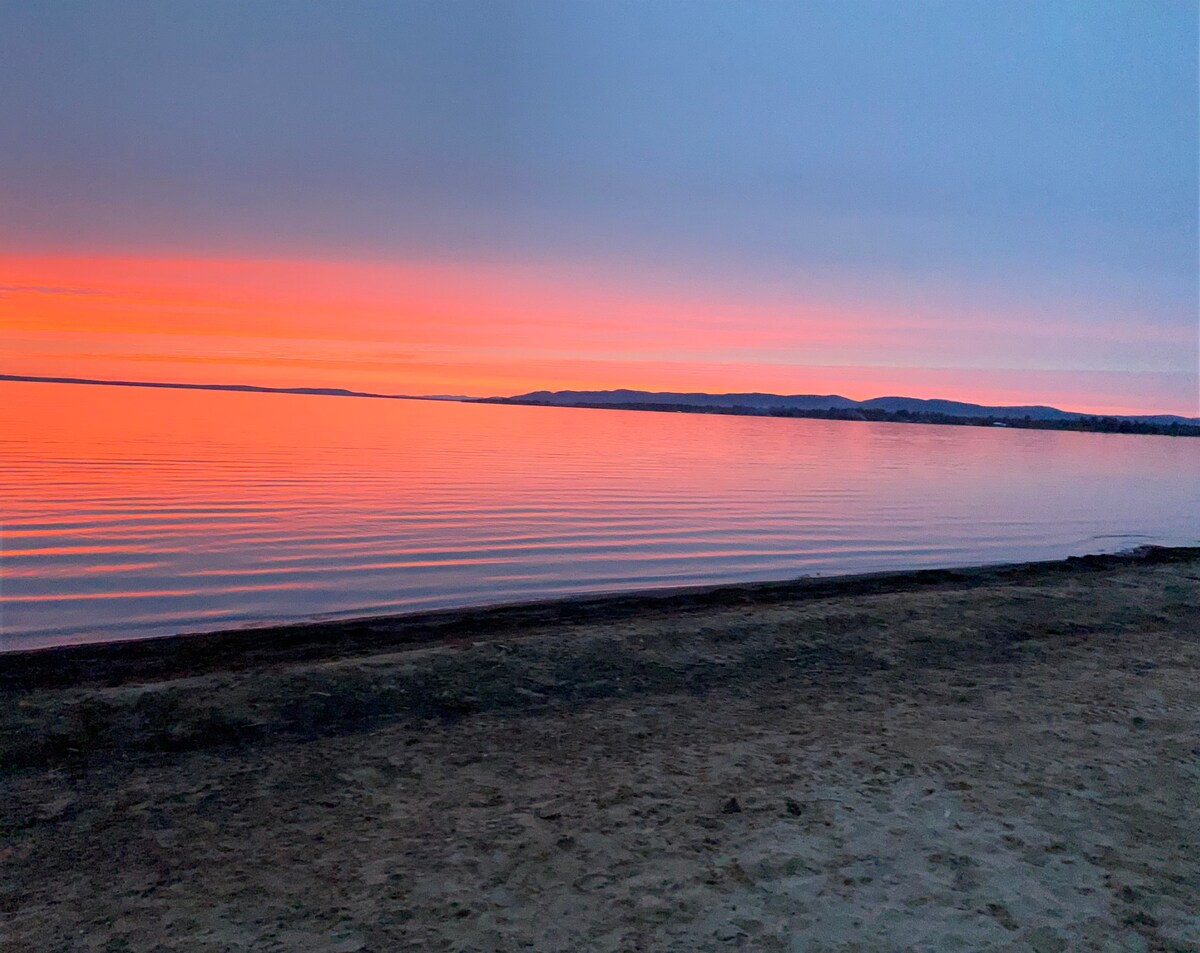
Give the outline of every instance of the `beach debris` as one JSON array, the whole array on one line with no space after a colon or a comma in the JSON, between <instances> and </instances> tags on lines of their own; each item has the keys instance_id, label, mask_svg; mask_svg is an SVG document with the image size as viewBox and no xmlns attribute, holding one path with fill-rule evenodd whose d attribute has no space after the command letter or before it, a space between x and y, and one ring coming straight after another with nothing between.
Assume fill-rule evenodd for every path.
<instances>
[{"instance_id":1,"label":"beach debris","mask_svg":"<svg viewBox=\"0 0 1200 953\"><path fill-rule=\"evenodd\" d=\"M804 813L802 805L792 798L785 798L785 808L788 815L795 816L800 816Z\"/></svg>"},{"instance_id":2,"label":"beach debris","mask_svg":"<svg viewBox=\"0 0 1200 953\"><path fill-rule=\"evenodd\" d=\"M732 814L741 813L742 809L741 805L736 797L730 797L723 805L721 809L721 813L726 814Z\"/></svg>"}]
</instances>

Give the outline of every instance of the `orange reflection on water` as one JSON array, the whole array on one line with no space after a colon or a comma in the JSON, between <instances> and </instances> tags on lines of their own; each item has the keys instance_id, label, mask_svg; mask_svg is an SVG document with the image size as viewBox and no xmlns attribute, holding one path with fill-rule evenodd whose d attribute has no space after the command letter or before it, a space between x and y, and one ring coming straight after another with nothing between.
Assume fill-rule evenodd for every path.
<instances>
[{"instance_id":1,"label":"orange reflection on water","mask_svg":"<svg viewBox=\"0 0 1200 953\"><path fill-rule=\"evenodd\" d=\"M59 385L0 383L0 521L4 525L0 618L6 647L122 637L325 615L336 616L527 599L564 593L1056 556L1154 541L1195 543L1200 536L1200 440L779 419Z\"/></svg>"}]
</instances>

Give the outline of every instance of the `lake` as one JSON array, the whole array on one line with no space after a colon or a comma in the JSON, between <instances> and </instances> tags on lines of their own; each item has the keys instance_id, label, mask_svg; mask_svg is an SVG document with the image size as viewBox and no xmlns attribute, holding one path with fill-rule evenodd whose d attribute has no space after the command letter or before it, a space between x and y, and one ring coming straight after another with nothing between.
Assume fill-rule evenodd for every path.
<instances>
[{"instance_id":1,"label":"lake","mask_svg":"<svg viewBox=\"0 0 1200 953\"><path fill-rule=\"evenodd\" d=\"M319 618L325 619L536 599L578 593L1051 558L1152 544L1197 544L1200 532L1200 439L852 422L0 382L0 647L6 650Z\"/></svg>"}]
</instances>

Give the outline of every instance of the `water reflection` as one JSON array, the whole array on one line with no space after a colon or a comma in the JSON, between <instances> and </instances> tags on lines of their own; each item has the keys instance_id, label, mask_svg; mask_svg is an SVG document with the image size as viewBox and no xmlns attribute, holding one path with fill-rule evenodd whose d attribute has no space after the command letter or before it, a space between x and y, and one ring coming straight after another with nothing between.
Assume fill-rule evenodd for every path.
<instances>
[{"instance_id":1,"label":"water reflection","mask_svg":"<svg viewBox=\"0 0 1200 953\"><path fill-rule=\"evenodd\" d=\"M1194 543L1200 538L1200 439L603 411L10 383L0 383L1 626L4 648L198 630L318 615L338 616L517 600L565 593L1058 556L1143 542Z\"/></svg>"}]
</instances>

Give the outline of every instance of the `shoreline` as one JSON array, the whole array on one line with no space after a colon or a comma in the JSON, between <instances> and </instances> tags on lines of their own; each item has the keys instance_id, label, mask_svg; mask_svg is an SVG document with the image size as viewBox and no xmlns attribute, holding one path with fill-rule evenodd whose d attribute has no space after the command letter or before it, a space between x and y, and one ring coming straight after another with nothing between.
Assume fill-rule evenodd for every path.
<instances>
[{"instance_id":1,"label":"shoreline","mask_svg":"<svg viewBox=\"0 0 1200 953\"><path fill-rule=\"evenodd\" d=\"M560 403L514 398L483 398L466 401L472 403L550 408L728 416L755 418L822 420L849 423L877 423L934 426L993 427L1005 429L1049 431L1059 433L1089 433L1137 436L1200 437L1200 422L1184 417L1169 423L1150 422L1140 418L1177 415L1080 415L1076 417L1044 419L997 415L972 415L927 411L890 411L866 408L791 409L784 407L742 407L735 405L696 405L642 402L590 402Z\"/></svg>"},{"instance_id":2,"label":"shoreline","mask_svg":"<svg viewBox=\"0 0 1200 953\"><path fill-rule=\"evenodd\" d=\"M434 640L401 642L384 630L294 644L275 656L238 650L244 631L194 672L185 652L156 673L132 657L59 688L9 677L0 718L0 945L15 950L71 949L377 953L393 950L688 953L964 949L986 951L1182 953L1200 947L1200 551L1192 548L968 570L740 587L683 595L477 612L424 630Z\"/></svg>"},{"instance_id":3,"label":"shoreline","mask_svg":"<svg viewBox=\"0 0 1200 953\"><path fill-rule=\"evenodd\" d=\"M274 665L342 659L386 651L404 651L452 641L501 639L526 627L612 622L654 613L690 613L732 605L767 605L784 602L914 591L949 585L969 587L1144 564L1148 566L1200 558L1200 548L1148 545L1124 552L1088 554L1061 559L813 577L805 576L769 581L640 589L468 607L358 617L329 621L308 621L106 641L0 651L0 692L167 679Z\"/></svg>"},{"instance_id":4,"label":"shoreline","mask_svg":"<svg viewBox=\"0 0 1200 953\"><path fill-rule=\"evenodd\" d=\"M1155 413L1133 414L1094 414L1066 411L1067 419L1032 419L1022 416L956 414L921 410L909 411L887 411L869 408L792 409L784 407L744 407L736 405L695 405L646 402L595 402L557 403L513 397L471 397L467 396L386 394L327 387L274 387L258 385L107 380L101 379L0 374L0 382L56 384L117 387L357 398L361 399L433 401L473 404L544 407L559 409L588 409L827 420L843 422L862 422L985 427L1149 436L1200 436L1200 419L1176 414ZM1178 418L1166 422L1154 418Z\"/></svg>"}]
</instances>

